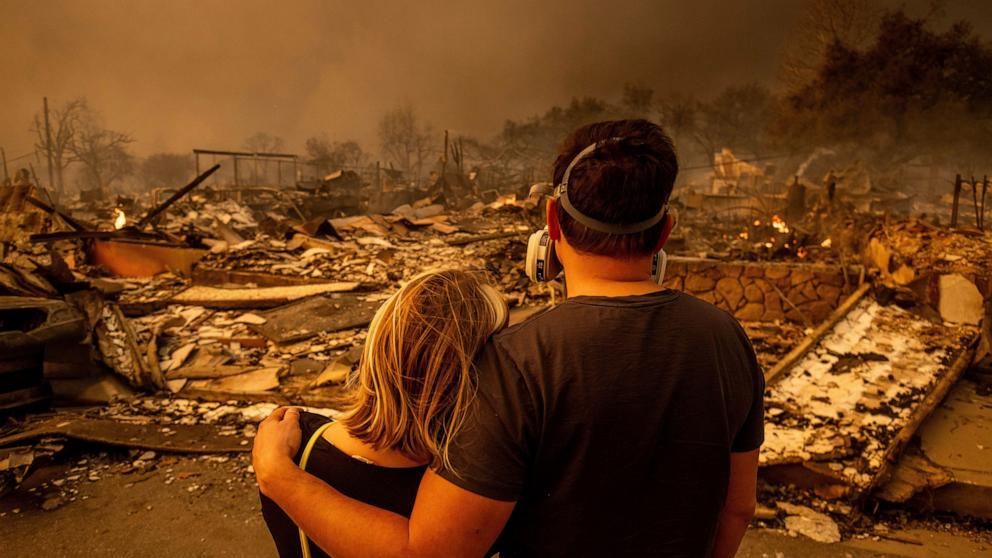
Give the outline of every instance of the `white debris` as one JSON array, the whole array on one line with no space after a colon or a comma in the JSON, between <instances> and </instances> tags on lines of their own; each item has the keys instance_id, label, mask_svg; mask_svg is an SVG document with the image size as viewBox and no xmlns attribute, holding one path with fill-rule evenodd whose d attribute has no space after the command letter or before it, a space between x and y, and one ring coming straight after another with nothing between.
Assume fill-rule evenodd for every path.
<instances>
[{"instance_id":1,"label":"white debris","mask_svg":"<svg viewBox=\"0 0 992 558\"><path fill-rule=\"evenodd\" d=\"M947 322L977 325L981 322L984 312L984 298L974 283L959 274L941 275L939 282L939 311L942 318Z\"/></svg>"},{"instance_id":2,"label":"white debris","mask_svg":"<svg viewBox=\"0 0 992 558\"><path fill-rule=\"evenodd\" d=\"M835 543L841 540L839 529L836 523L827 515L804 506L791 504L786 502L778 502L777 506L788 514L784 521L786 529L790 534L795 533L803 535L817 542L830 543Z\"/></svg>"}]
</instances>

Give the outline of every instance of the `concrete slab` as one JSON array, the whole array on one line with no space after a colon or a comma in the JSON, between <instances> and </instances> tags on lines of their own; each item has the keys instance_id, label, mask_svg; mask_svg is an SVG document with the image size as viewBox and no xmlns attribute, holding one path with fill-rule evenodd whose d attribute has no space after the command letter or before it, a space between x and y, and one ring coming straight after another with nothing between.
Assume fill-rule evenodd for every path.
<instances>
[{"instance_id":1,"label":"concrete slab","mask_svg":"<svg viewBox=\"0 0 992 558\"><path fill-rule=\"evenodd\" d=\"M935 508L983 518L992 519L992 395L978 393L978 384L965 378L957 384L943 403L920 428L918 432L923 453L930 461L951 473L954 479L951 483L935 490L932 495L926 497L926 501Z\"/></svg>"}]
</instances>

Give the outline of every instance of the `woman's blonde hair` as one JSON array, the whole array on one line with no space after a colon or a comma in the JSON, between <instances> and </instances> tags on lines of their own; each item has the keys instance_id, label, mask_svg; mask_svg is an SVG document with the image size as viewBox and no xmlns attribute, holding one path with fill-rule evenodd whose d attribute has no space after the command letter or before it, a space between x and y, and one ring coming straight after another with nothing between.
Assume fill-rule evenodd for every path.
<instances>
[{"instance_id":1,"label":"woman's blonde hair","mask_svg":"<svg viewBox=\"0 0 992 558\"><path fill-rule=\"evenodd\" d=\"M449 443L463 425L467 408L475 393L472 360L489 336L506 324L506 304L496 291L476 274L454 270L426 272L413 278L382 305L373 318L357 373L351 379L350 402L340 420L351 435L377 449L393 449L410 458L449 468Z\"/></svg>"}]
</instances>

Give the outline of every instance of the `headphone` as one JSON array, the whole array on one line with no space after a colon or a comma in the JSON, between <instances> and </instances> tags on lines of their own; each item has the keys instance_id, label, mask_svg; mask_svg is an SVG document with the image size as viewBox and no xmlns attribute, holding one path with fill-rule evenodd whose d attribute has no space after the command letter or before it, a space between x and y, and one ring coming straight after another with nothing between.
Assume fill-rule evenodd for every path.
<instances>
[{"instance_id":1,"label":"headphone","mask_svg":"<svg viewBox=\"0 0 992 558\"><path fill-rule=\"evenodd\" d=\"M611 137L592 144L580 151L567 166L560 183L552 187L549 183L534 184L530 191L530 195L547 195L556 200L571 217L589 229L610 234L633 234L645 231L661 222L669 212L669 205L667 201L655 215L642 221L628 224L607 223L585 215L572 205L568 196L568 183L572 171L579 162L604 146L625 141L623 137ZM557 278L563 269L546 225L542 230L536 231L529 237L525 267L526 274L533 282L548 282ZM651 280L660 285L663 281L667 266L667 255L663 249L653 255L651 265Z\"/></svg>"}]
</instances>

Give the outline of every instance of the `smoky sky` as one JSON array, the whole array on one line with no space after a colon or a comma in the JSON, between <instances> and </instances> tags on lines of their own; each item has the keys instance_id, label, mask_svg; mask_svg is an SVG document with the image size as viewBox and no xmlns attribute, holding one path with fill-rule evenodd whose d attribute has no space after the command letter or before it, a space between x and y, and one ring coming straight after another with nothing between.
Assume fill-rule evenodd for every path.
<instances>
[{"instance_id":1,"label":"smoky sky","mask_svg":"<svg viewBox=\"0 0 992 558\"><path fill-rule=\"evenodd\" d=\"M332 140L356 139L375 152L377 121L384 111L409 102L433 127L486 139L498 131L506 119L523 119L576 96L617 97L625 82L643 83L662 94L679 91L705 98L734 83L759 82L774 87L780 64L806 3L802 0L729 0L657 1L548 0L536 2L482 0L401 2L295 1L63 1L29 2L0 0L1 69L0 143L11 157L32 151L30 124L45 95L53 106L80 95L103 114L106 126L134 134L139 155L159 151L189 152L192 148L240 148L246 137L259 130L286 138L289 151L301 151L304 138L325 132ZM989 1L948 1L945 19L970 18L980 30L992 23ZM912 9L928 3L922 0L906 2Z\"/></svg>"}]
</instances>

